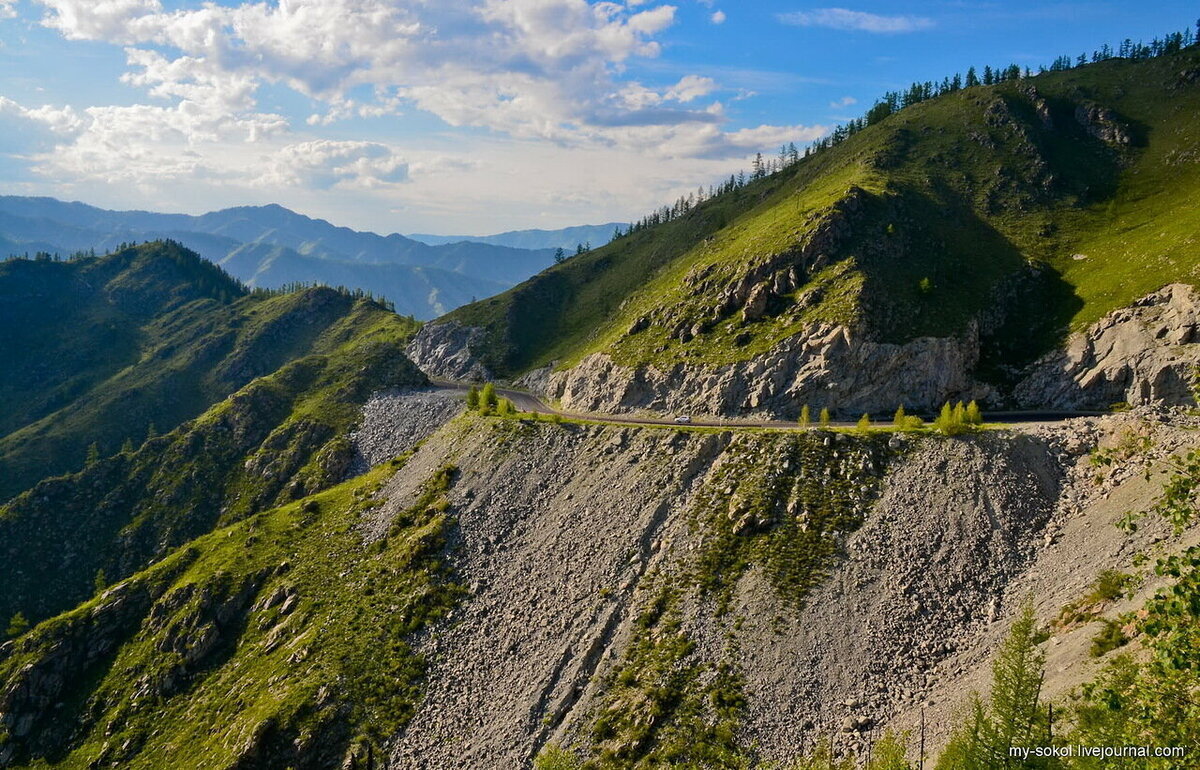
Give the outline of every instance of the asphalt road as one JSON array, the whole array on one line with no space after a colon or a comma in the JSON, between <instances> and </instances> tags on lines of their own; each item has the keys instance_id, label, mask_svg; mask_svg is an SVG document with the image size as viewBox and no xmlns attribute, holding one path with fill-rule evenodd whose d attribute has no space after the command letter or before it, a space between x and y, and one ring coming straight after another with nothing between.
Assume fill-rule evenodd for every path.
<instances>
[{"instance_id":1,"label":"asphalt road","mask_svg":"<svg viewBox=\"0 0 1200 770\"><path fill-rule=\"evenodd\" d=\"M614 424L677 427L681 424L672 417L655 417L566 412L547 405L536 396L526 391L497 387L496 394L512 402L518 411L561 416L562 418ZM1102 412L1034 411L988 412L984 416L989 422L1020 424L1024 427L1033 427L1044 424L1051 424L1078 417L1099 416ZM693 418L686 424L695 427L736 428L801 429L795 421L770 420ZM431 379L431 384L441 389L466 392L471 384ZM831 426L844 427L856 425L855 421L832 421ZM876 421L882 423L890 423L890 415L880 415ZM933 416L921 415L931 421Z\"/></svg>"}]
</instances>

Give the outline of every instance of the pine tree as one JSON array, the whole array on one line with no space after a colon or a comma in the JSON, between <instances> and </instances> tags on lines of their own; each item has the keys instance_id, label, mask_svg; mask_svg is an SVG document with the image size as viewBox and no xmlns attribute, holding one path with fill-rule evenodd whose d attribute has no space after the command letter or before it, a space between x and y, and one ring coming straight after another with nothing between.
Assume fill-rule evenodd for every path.
<instances>
[{"instance_id":1,"label":"pine tree","mask_svg":"<svg viewBox=\"0 0 1200 770\"><path fill-rule=\"evenodd\" d=\"M962 401L958 401L953 410L953 421L956 426L964 426L967 424L965 407Z\"/></svg>"},{"instance_id":2,"label":"pine tree","mask_svg":"<svg viewBox=\"0 0 1200 770\"><path fill-rule=\"evenodd\" d=\"M861 432L869 432L872 426L869 414L864 413L858 421L856 429Z\"/></svg>"},{"instance_id":3,"label":"pine tree","mask_svg":"<svg viewBox=\"0 0 1200 770\"><path fill-rule=\"evenodd\" d=\"M809 405L807 404L802 406L799 419L799 424L803 427L809 427L811 424L811 413Z\"/></svg>"},{"instance_id":4,"label":"pine tree","mask_svg":"<svg viewBox=\"0 0 1200 770\"><path fill-rule=\"evenodd\" d=\"M484 385L479 397L480 403L480 411L484 413L490 413L492 409L498 406L498 399L495 390L495 386L489 382Z\"/></svg>"},{"instance_id":5,"label":"pine tree","mask_svg":"<svg viewBox=\"0 0 1200 770\"><path fill-rule=\"evenodd\" d=\"M1009 748L1048 745L1053 740L1047 711L1039 701L1044 674L1044 656L1036 644L1037 626L1031 603L1026 602L994 660L990 702L986 703L976 695L937 763L938 770L990 770L994 768L1056 768L1062 766L1054 760L1039 757L1015 758L1009 755Z\"/></svg>"},{"instance_id":6,"label":"pine tree","mask_svg":"<svg viewBox=\"0 0 1200 770\"><path fill-rule=\"evenodd\" d=\"M965 417L967 424L974 425L982 425L984 421L981 411L976 401L973 400L966 406Z\"/></svg>"},{"instance_id":7,"label":"pine tree","mask_svg":"<svg viewBox=\"0 0 1200 770\"><path fill-rule=\"evenodd\" d=\"M903 404L901 404L896 411L894 415L893 422L894 426L902 428L905 427L906 421L906 413Z\"/></svg>"},{"instance_id":8,"label":"pine tree","mask_svg":"<svg viewBox=\"0 0 1200 770\"><path fill-rule=\"evenodd\" d=\"M560 264L566 260L566 255L564 250L562 247L558 247L555 251L554 256L554 261L556 264Z\"/></svg>"},{"instance_id":9,"label":"pine tree","mask_svg":"<svg viewBox=\"0 0 1200 770\"><path fill-rule=\"evenodd\" d=\"M822 427L828 427L831 423L831 416L830 412L828 408L822 408L819 419Z\"/></svg>"},{"instance_id":10,"label":"pine tree","mask_svg":"<svg viewBox=\"0 0 1200 770\"><path fill-rule=\"evenodd\" d=\"M94 442L88 446L85 461L85 466L91 466L100 461L100 451L97 443Z\"/></svg>"},{"instance_id":11,"label":"pine tree","mask_svg":"<svg viewBox=\"0 0 1200 770\"><path fill-rule=\"evenodd\" d=\"M478 409L480 401L479 392L475 385L471 385L466 396L466 404L468 409L473 410Z\"/></svg>"},{"instance_id":12,"label":"pine tree","mask_svg":"<svg viewBox=\"0 0 1200 770\"><path fill-rule=\"evenodd\" d=\"M22 612L17 612L10 620L6 632L6 637L12 639L20 636L30 629L30 624Z\"/></svg>"},{"instance_id":13,"label":"pine tree","mask_svg":"<svg viewBox=\"0 0 1200 770\"><path fill-rule=\"evenodd\" d=\"M132 439L127 437L122 444L121 449L121 454L132 454L134 450Z\"/></svg>"},{"instance_id":14,"label":"pine tree","mask_svg":"<svg viewBox=\"0 0 1200 770\"><path fill-rule=\"evenodd\" d=\"M980 85L980 81L973 66L968 69L966 76L966 87L969 88Z\"/></svg>"}]
</instances>

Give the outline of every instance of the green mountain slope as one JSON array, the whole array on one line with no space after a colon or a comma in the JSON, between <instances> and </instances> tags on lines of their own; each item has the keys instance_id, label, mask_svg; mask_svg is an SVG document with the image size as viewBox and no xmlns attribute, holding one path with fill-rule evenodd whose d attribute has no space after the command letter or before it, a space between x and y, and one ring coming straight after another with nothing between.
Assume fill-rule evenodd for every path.
<instances>
[{"instance_id":1,"label":"green mountain slope","mask_svg":"<svg viewBox=\"0 0 1200 770\"><path fill-rule=\"evenodd\" d=\"M402 514L384 538L365 545L357 525L375 503L373 496L396 464L321 494L266 512L196 540L150 568L0 649L0 711L11 717L0 731L0 765L80 767L117 766L131 768L199 767L228 768L279 767L306 768L377 766L369 760L411 715L419 699L424 664L405 639L446 612L462 591L447 579L439 560L449 521L440 502L454 475L450 468L433 476L412 510Z\"/></svg>"},{"instance_id":2,"label":"green mountain slope","mask_svg":"<svg viewBox=\"0 0 1200 770\"><path fill-rule=\"evenodd\" d=\"M3 551L5 592L0 592L0 616L48 617L88 597L99 571L112 580L131 574L182 543L255 512L312 493L344 479L353 455L345 435L360 420L361 406L375 390L424 383L424 377L402 354L416 324L372 302L324 287L284 295L247 294L217 270L172 247L151 245L108 257L74 263L6 263L8 270L54 275L42 288L62 291L61 275L84 275L78 286L101 287L101 298L79 303L71 319L79 333L55 325L52 311L39 318L39 326L16 324L13 329L51 348L50 372L29 371L37 357L16 349L10 371L27 376L8 380L8 400L17 407L43 389L74 396L68 403L29 409L25 424L2 439L5 493L33 487L0 507L0 547ZM192 297L198 284L174 274L175 256L225 282L223 289L241 294L230 302ZM74 320L104 310L119 314L114 297L136 307L141 316L118 315L104 324ZM167 270L159 292L147 292L145 278L157 270ZM151 423L170 432L146 438ZM82 469L87 444L100 444ZM141 291L126 296L118 288L131 284ZM49 478L67 468L79 469L70 475Z\"/></svg>"},{"instance_id":3,"label":"green mountain slope","mask_svg":"<svg viewBox=\"0 0 1200 770\"><path fill-rule=\"evenodd\" d=\"M1200 258L1200 125L1200 48L1144 61L1109 60L1082 68L962 90L916 104L772 175L697 205L680 218L626 236L605 247L555 266L503 295L458 309L447 318L487 330L486 364L505 377L554 361L565 367L601 350L623 365L719 364L749 359L817 321L846 324L868 339L897 343L925 335L950 337L980 323L984 347L983 372L996 379L1048 349L1066 333L1171 281L1195 282Z\"/></svg>"},{"instance_id":4,"label":"green mountain slope","mask_svg":"<svg viewBox=\"0 0 1200 770\"><path fill-rule=\"evenodd\" d=\"M127 440L140 446L152 428L165 433L254 380L306 355L332 352L346 340L355 299L330 290L273 297L253 296L214 266L173 243L135 247L109 256L66 262L16 260L0 263L0 324L7 330L0 342L0 400L6 405L0 416L0 499L7 499L42 478L81 468L91 443L105 456L116 453Z\"/></svg>"}]
</instances>

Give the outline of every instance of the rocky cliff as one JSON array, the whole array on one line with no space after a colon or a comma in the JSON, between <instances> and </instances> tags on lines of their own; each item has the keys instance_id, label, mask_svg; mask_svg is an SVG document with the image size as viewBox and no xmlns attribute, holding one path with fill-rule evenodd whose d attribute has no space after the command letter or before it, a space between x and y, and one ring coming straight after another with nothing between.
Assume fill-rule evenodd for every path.
<instances>
[{"instance_id":1,"label":"rocky cliff","mask_svg":"<svg viewBox=\"0 0 1200 770\"><path fill-rule=\"evenodd\" d=\"M571 369L550 373L540 382L534 378L526 379L568 410L617 414L636 409L716 415L752 414L795 420L804 404L854 414L890 411L902 404L915 409L933 409L949 400L988 399L993 389L972 379L979 353L978 336L973 327L962 339L923 337L903 344L881 343L863 339L844 326L817 324L760 356L744 362L712 368L678 364L664 371L652 366L633 368L619 366L606 354L593 354Z\"/></svg>"},{"instance_id":2,"label":"rocky cliff","mask_svg":"<svg viewBox=\"0 0 1200 770\"><path fill-rule=\"evenodd\" d=\"M1015 399L1023 405L1038 408L1081 409L1108 409L1113 403L1144 404L1192 404L1191 386L1196 366L1200 364L1200 293L1190 285L1172 284L1139 300L1129 307L1112 312L1080 334L1073 335L1063 349L1054 351L1033 365L1028 375L1015 389Z\"/></svg>"},{"instance_id":3,"label":"rocky cliff","mask_svg":"<svg viewBox=\"0 0 1200 770\"><path fill-rule=\"evenodd\" d=\"M750 414L793 419L803 404L852 414L890 411L902 404L911 409L933 410L948 400L970 400L1034 409L1105 410L1115 403L1174 405L1192 404L1192 372L1200 362L1200 293L1188 284L1172 284L1108 315L1028 367L1010 393L980 380L977 370L980 357L979 332L974 324L959 338L921 337L902 344L870 341L843 326L816 323L765 353L741 362L727 365L677 364L666 368L621 366L605 353L592 354L568 369L545 367L524 375L517 383L560 403L566 411L615 413L639 410L733 416ZM453 323L426 325L407 352L431 375L454 379L486 379L489 373L475 355L484 342L482 333Z\"/></svg>"},{"instance_id":4,"label":"rocky cliff","mask_svg":"<svg viewBox=\"0 0 1200 770\"><path fill-rule=\"evenodd\" d=\"M1144 509L1160 487L1154 472L1168 456L1195 446L1195 418L1147 410L1009 433L950 438L917 435L725 432L600 426L461 416L446 401L430 423L430 393L389 393L371 400L353 442L360 457L402 452L359 479L216 531L78 608L0 648L0 758L5 762L57 756L141 768L177 763L185 746L190 760L223 766L361 767L386 758L391 768L526 767L551 745L615 766L693 760L760 763L792 760L821 735L843 749L860 747L886 727L912 728L925 710L931 750L941 744L952 713L983 680L989 660L1016 609L1031 595L1045 623L1084 593L1101 569L1130 567L1137 551L1189 542L1150 521L1133 537L1111 525L1127 510ZM1102 622L1099 612L1088 622L1050 631L1047 689L1056 695L1085 680L1099 663L1085 653ZM217 721L232 698L251 704L229 717L230 742L193 723L192 713ZM1156 586L1152 577L1139 585L1142 598Z\"/></svg>"}]
</instances>

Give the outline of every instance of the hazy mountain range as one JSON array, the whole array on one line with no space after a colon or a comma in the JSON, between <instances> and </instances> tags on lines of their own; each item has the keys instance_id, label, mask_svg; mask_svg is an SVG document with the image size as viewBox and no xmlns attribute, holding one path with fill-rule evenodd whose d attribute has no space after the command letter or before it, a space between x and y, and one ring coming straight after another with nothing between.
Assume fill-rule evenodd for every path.
<instances>
[{"instance_id":1,"label":"hazy mountain range","mask_svg":"<svg viewBox=\"0 0 1200 770\"><path fill-rule=\"evenodd\" d=\"M552 263L553 249L520 248L474 241L431 245L396 234L384 236L335 226L324 220L310 218L277 205L232 208L196 216L135 211L111 211L76 202L69 203L50 198L0 196L0 253L7 255L43 251L65 255L80 251L106 252L123 243L170 239L180 242L252 286L274 288L297 282L337 285L363 289L394 302L398 312L428 320L463 304L499 293Z\"/></svg>"},{"instance_id":2,"label":"hazy mountain range","mask_svg":"<svg viewBox=\"0 0 1200 770\"><path fill-rule=\"evenodd\" d=\"M524 249L551 249L562 248L571 252L582 244L597 248L610 242L617 228L624 230L628 227L627 223L610 222L605 224L576 226L555 230L533 229L510 231L493 235L481 236L434 235L428 234L408 234L408 238L430 245L441 245L457 243L465 241Z\"/></svg>"}]
</instances>

